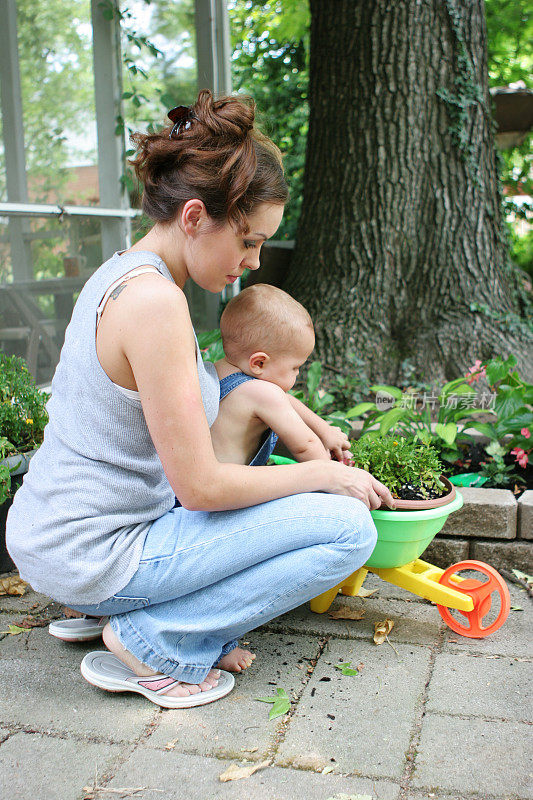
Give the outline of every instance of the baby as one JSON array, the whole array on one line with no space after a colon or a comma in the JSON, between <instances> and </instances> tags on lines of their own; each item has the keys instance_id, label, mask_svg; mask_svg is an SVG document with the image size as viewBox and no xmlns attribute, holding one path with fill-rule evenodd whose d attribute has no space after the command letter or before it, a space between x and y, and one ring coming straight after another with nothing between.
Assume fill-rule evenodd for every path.
<instances>
[{"instance_id":1,"label":"baby","mask_svg":"<svg viewBox=\"0 0 533 800\"><path fill-rule=\"evenodd\" d=\"M297 461L316 459L348 461L349 439L339 428L331 426L299 401L287 393L294 385L301 367L314 349L315 339L312 321L304 307L282 290L266 284L257 284L245 289L228 303L221 317L220 326L225 356L215 364L221 388L219 413L211 429L214 450L219 461L257 466L266 464L279 436Z\"/></svg>"}]
</instances>

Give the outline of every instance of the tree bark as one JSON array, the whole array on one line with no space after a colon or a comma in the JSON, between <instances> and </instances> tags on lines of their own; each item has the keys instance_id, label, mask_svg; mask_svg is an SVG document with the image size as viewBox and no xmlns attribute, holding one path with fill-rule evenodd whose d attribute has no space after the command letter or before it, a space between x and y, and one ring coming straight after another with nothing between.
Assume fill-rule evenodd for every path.
<instances>
[{"instance_id":1,"label":"tree bark","mask_svg":"<svg viewBox=\"0 0 533 800\"><path fill-rule=\"evenodd\" d=\"M328 0L311 0L310 113L303 203L294 257L283 287L307 307L317 327L317 358L344 370L350 350L366 360L372 380L393 382L400 377L402 360L409 359L419 376L435 380L455 378L476 360L514 352L525 375L531 375L532 334L519 318L522 310L517 290L519 280L510 267L500 208L499 183L487 79L486 36L483 0Z\"/></svg>"}]
</instances>

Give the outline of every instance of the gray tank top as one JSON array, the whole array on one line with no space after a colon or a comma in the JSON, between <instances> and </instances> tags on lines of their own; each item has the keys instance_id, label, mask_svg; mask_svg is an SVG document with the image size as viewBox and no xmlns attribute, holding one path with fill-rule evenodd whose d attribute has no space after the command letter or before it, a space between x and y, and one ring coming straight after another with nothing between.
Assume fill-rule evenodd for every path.
<instances>
[{"instance_id":1,"label":"gray tank top","mask_svg":"<svg viewBox=\"0 0 533 800\"><path fill-rule=\"evenodd\" d=\"M48 405L49 421L45 430L43 443L31 461L21 488L17 491L7 520L6 541L8 549L23 578L36 590L68 605L97 603L117 593L127 584L137 569L147 531L155 520L173 508L176 500L148 431L140 400L124 395L102 369L96 353L96 311L108 287L122 275L141 265L152 265L169 281L172 277L165 263L153 252L139 251L122 255L116 253L95 272L84 286L76 303L52 384ZM203 362L196 340L198 372L203 403L209 426L218 414L219 384L214 364Z\"/></svg>"}]
</instances>

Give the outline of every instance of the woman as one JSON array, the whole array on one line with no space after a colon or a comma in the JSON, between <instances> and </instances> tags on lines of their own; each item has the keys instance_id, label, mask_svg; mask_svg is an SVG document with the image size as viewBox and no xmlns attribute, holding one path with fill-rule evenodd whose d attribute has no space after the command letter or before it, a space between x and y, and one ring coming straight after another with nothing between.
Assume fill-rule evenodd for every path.
<instances>
[{"instance_id":1,"label":"woman","mask_svg":"<svg viewBox=\"0 0 533 800\"><path fill-rule=\"evenodd\" d=\"M102 635L109 652L87 654L81 666L84 677L102 689L139 692L164 707L183 707L211 702L231 690L234 678L225 670L237 670L252 657L237 648L237 637L328 589L365 563L374 547L377 535L368 508L394 503L388 490L368 473L335 462L313 461L288 467L252 467L217 462L208 429L217 416L219 387L213 367L202 362L183 290L188 277L207 291L218 292L248 269L258 269L260 246L277 231L288 194L278 149L254 128L254 106L240 98L214 99L204 90L193 106L168 112L175 125L158 133L134 136L139 151L133 164L144 187L143 208L155 225L136 245L106 261L86 283L77 301L53 382L45 438L14 501L8 520L7 546L23 577L37 590L87 615L111 615Z\"/></svg>"}]
</instances>

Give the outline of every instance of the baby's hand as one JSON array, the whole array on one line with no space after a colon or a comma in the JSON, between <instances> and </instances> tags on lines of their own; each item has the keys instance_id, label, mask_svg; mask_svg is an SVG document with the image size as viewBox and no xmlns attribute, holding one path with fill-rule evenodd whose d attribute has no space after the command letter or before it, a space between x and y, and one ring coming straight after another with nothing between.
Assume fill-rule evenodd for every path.
<instances>
[{"instance_id":1,"label":"baby's hand","mask_svg":"<svg viewBox=\"0 0 533 800\"><path fill-rule=\"evenodd\" d=\"M324 432L319 436L324 446L330 453L330 455L338 461L347 464L351 457L350 448L350 444L347 435L338 427L328 425Z\"/></svg>"}]
</instances>

